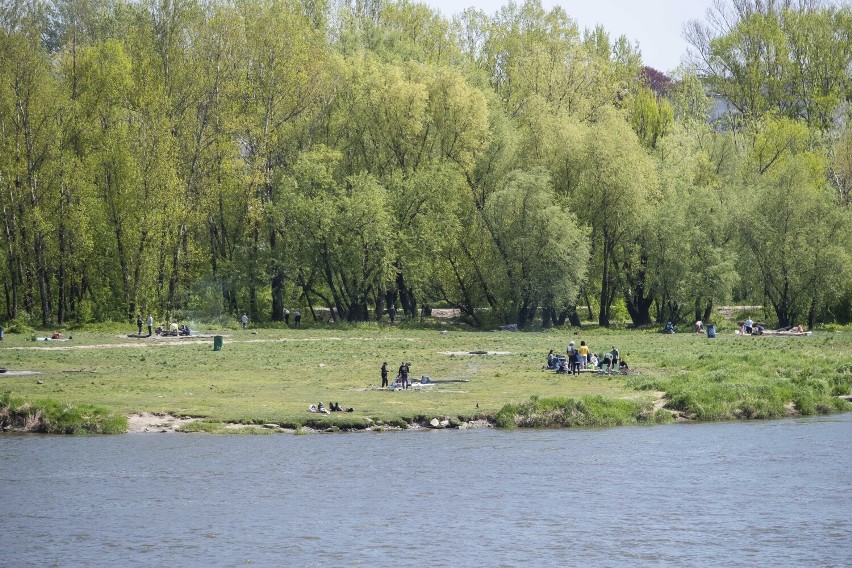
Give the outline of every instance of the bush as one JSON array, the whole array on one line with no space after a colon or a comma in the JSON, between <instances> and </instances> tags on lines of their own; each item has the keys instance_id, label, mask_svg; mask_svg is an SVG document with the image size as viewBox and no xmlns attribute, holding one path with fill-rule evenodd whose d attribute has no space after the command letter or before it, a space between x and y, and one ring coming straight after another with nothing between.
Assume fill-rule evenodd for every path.
<instances>
[{"instance_id":1,"label":"bush","mask_svg":"<svg viewBox=\"0 0 852 568\"><path fill-rule=\"evenodd\" d=\"M3 326L5 329L5 333L12 334L29 334L34 332L34 329L26 318L19 317L9 322Z\"/></svg>"},{"instance_id":2,"label":"bush","mask_svg":"<svg viewBox=\"0 0 852 568\"><path fill-rule=\"evenodd\" d=\"M672 421L672 415L665 411L654 411L652 404L620 399L610 399L599 396L586 396L579 399L567 398L539 398L533 395L528 402L520 404L505 404L494 418L499 427L506 428L523 427L549 427L616 426L641 423L663 423Z\"/></svg>"},{"instance_id":3,"label":"bush","mask_svg":"<svg viewBox=\"0 0 852 568\"><path fill-rule=\"evenodd\" d=\"M4 429L9 429L44 433L81 435L94 434L119 434L127 431L128 424L126 416L113 413L101 408L88 405L67 405L49 400L30 403L21 399L13 398L9 392L5 392L0 398L0 426Z\"/></svg>"}]
</instances>

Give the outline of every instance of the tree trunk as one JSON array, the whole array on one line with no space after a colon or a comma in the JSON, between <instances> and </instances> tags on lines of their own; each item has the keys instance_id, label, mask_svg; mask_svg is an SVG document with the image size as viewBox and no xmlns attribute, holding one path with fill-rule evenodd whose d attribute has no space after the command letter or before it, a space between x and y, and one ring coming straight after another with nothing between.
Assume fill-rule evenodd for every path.
<instances>
[{"instance_id":1,"label":"tree trunk","mask_svg":"<svg viewBox=\"0 0 852 568\"><path fill-rule=\"evenodd\" d=\"M553 310L552 306L542 306L542 322L541 324L543 329L548 329L553 322Z\"/></svg>"},{"instance_id":2,"label":"tree trunk","mask_svg":"<svg viewBox=\"0 0 852 568\"><path fill-rule=\"evenodd\" d=\"M67 259L66 230L64 223L60 223L58 232L59 248L59 263L57 277L57 289L58 293L57 302L57 324L60 326L64 325L66 315L66 265ZM64 213L59 214L64 217Z\"/></svg>"},{"instance_id":3,"label":"tree trunk","mask_svg":"<svg viewBox=\"0 0 852 568\"><path fill-rule=\"evenodd\" d=\"M611 305L610 290L610 262L611 254L610 247L605 245L603 248L602 270L600 292L600 298L598 322L601 327L609 327L610 323L610 309Z\"/></svg>"},{"instance_id":4,"label":"tree trunk","mask_svg":"<svg viewBox=\"0 0 852 568\"><path fill-rule=\"evenodd\" d=\"M647 263L647 255L641 254L639 261L639 267L635 268L628 262L624 262L623 272L626 276L627 284L623 294L627 310L635 328L652 325L650 310L653 303L653 294L648 290Z\"/></svg>"},{"instance_id":5,"label":"tree trunk","mask_svg":"<svg viewBox=\"0 0 852 568\"><path fill-rule=\"evenodd\" d=\"M380 322L383 316L384 309L385 303L385 296L389 294L386 290L381 290L376 294L375 305L375 321Z\"/></svg>"},{"instance_id":6,"label":"tree trunk","mask_svg":"<svg viewBox=\"0 0 852 568\"><path fill-rule=\"evenodd\" d=\"M44 250L45 246L40 231L36 232L35 249L35 259L37 266L36 270L37 274L40 299L42 324L45 328L51 323L51 301L48 283L48 270L46 266L45 255Z\"/></svg>"},{"instance_id":7,"label":"tree trunk","mask_svg":"<svg viewBox=\"0 0 852 568\"><path fill-rule=\"evenodd\" d=\"M581 323L576 305L571 305L566 310L566 314L571 326L576 327L581 327Z\"/></svg>"},{"instance_id":8,"label":"tree trunk","mask_svg":"<svg viewBox=\"0 0 852 568\"><path fill-rule=\"evenodd\" d=\"M253 233L253 237L250 262L249 267L249 309L251 320L257 320L257 282L256 284L259 250L259 229L255 223Z\"/></svg>"},{"instance_id":9,"label":"tree trunk","mask_svg":"<svg viewBox=\"0 0 852 568\"><path fill-rule=\"evenodd\" d=\"M650 313L650 309L653 304L653 297L644 297L640 291L638 291L631 295L625 292L625 302L627 310L631 318L634 327L650 326L653 322Z\"/></svg>"},{"instance_id":10,"label":"tree trunk","mask_svg":"<svg viewBox=\"0 0 852 568\"><path fill-rule=\"evenodd\" d=\"M398 267L396 282L402 310L405 315L412 318L417 316L417 301L413 291L407 287L406 282L402 273L401 267Z\"/></svg>"},{"instance_id":11,"label":"tree trunk","mask_svg":"<svg viewBox=\"0 0 852 568\"><path fill-rule=\"evenodd\" d=\"M707 323L711 322L711 318L713 306L713 302L712 299L708 301L703 313L703 318L701 318L703 322Z\"/></svg>"},{"instance_id":12,"label":"tree trunk","mask_svg":"<svg viewBox=\"0 0 852 568\"><path fill-rule=\"evenodd\" d=\"M519 310L517 316L517 324L520 329L524 329L528 327L528 320L530 309L528 302L525 300Z\"/></svg>"},{"instance_id":13,"label":"tree trunk","mask_svg":"<svg viewBox=\"0 0 852 568\"><path fill-rule=\"evenodd\" d=\"M277 261L273 261L272 269L271 288L272 304L271 321L283 321L283 317L284 301L283 303L285 277L280 265ZM270 230L270 248L273 258L276 258L277 240L277 233L274 228Z\"/></svg>"},{"instance_id":14,"label":"tree trunk","mask_svg":"<svg viewBox=\"0 0 852 568\"><path fill-rule=\"evenodd\" d=\"M817 308L816 298L812 298L808 312L808 329L811 330L814 328Z\"/></svg>"}]
</instances>

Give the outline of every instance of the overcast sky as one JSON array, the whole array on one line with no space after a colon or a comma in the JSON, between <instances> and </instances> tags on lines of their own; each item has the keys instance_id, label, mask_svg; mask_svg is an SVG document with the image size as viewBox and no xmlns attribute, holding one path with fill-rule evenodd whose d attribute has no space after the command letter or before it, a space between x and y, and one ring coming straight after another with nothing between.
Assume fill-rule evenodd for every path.
<instances>
[{"instance_id":1,"label":"overcast sky","mask_svg":"<svg viewBox=\"0 0 852 568\"><path fill-rule=\"evenodd\" d=\"M683 24L692 19L703 20L707 9L712 4L711 0L562 0L541 0L546 10L558 4L576 21L581 29L590 28L601 23L613 39L623 34L632 42L638 42L645 64L665 72L673 70L680 62L688 47L682 36ZM472 6L493 15L508 0L419 0L440 10L445 16L450 17Z\"/></svg>"}]
</instances>

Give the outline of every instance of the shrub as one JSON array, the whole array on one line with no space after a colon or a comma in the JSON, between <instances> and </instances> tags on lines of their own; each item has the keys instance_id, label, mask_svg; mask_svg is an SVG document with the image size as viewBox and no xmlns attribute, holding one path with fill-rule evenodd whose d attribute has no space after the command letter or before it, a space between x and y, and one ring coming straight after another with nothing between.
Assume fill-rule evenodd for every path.
<instances>
[{"instance_id":1,"label":"shrub","mask_svg":"<svg viewBox=\"0 0 852 568\"><path fill-rule=\"evenodd\" d=\"M49 400L32 403L14 398L6 391L0 398L0 425L4 429L10 429L46 433L83 435L92 434L117 434L126 432L128 425L126 417L95 406L87 405L66 405Z\"/></svg>"},{"instance_id":2,"label":"shrub","mask_svg":"<svg viewBox=\"0 0 852 568\"><path fill-rule=\"evenodd\" d=\"M567 398L539 398L534 396L526 403L504 405L495 417L496 424L502 428L525 427L540 427L615 426L640 423L654 423L669 422L673 419L667 411L655 412L651 404L621 399L611 399L600 396L586 396L579 399Z\"/></svg>"}]
</instances>

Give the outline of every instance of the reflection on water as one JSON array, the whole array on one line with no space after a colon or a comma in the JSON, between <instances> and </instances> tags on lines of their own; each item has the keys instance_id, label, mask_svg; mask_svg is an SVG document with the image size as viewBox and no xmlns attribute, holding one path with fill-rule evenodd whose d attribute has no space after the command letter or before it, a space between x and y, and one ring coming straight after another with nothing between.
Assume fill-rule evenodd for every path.
<instances>
[{"instance_id":1,"label":"reflection on water","mask_svg":"<svg viewBox=\"0 0 852 568\"><path fill-rule=\"evenodd\" d=\"M0 514L4 520L0 538L0 564L14 566L138 565L275 566L360 565L496 566L573 564L682 566L695 565L852 566L852 497L852 414L820 418L746 423L680 425L592 430L504 431L490 430L295 436L231 436L148 434L90 438L0 435Z\"/></svg>"}]
</instances>

